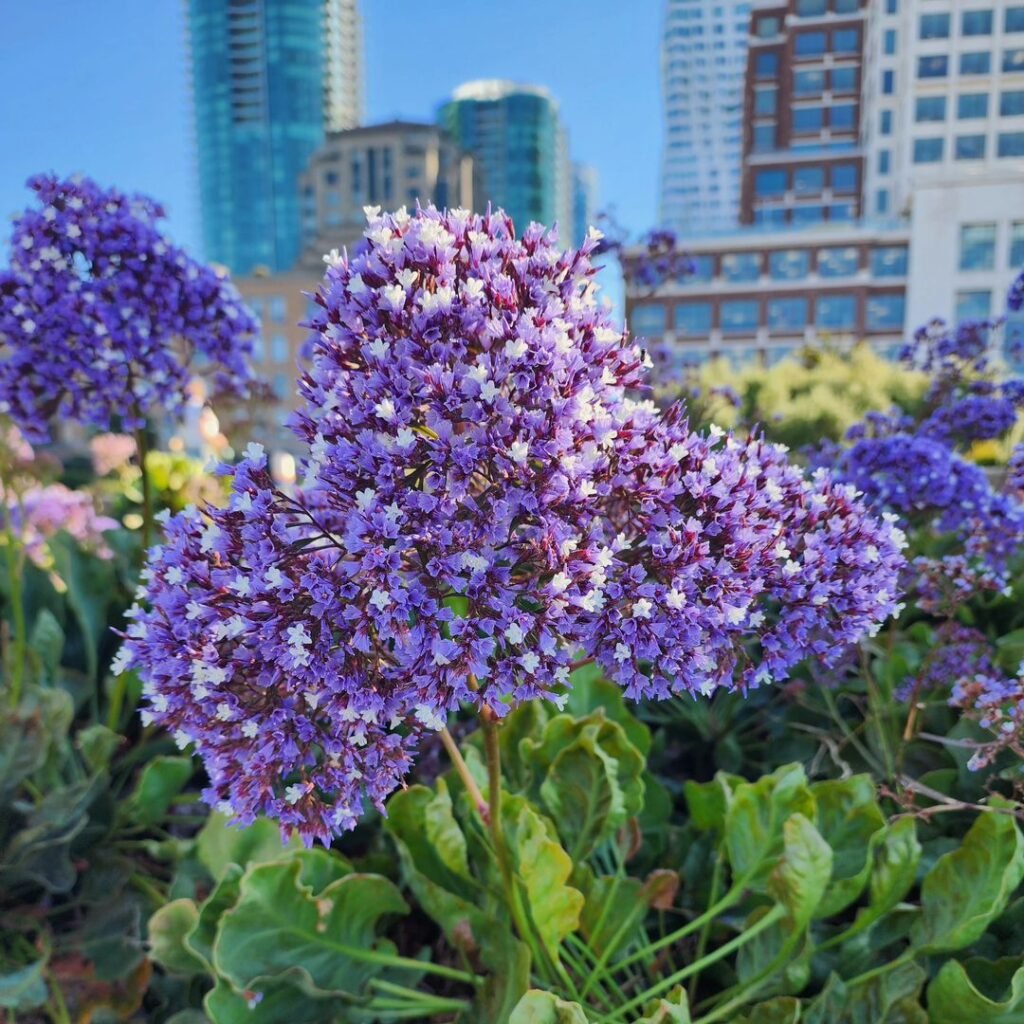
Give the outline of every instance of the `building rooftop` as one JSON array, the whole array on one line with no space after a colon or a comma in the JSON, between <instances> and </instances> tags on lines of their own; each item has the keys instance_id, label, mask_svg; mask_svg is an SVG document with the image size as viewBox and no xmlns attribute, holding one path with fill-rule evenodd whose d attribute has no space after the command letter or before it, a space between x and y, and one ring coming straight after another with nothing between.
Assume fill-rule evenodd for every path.
<instances>
[{"instance_id":1,"label":"building rooftop","mask_svg":"<svg viewBox=\"0 0 1024 1024\"><path fill-rule=\"evenodd\" d=\"M530 95L539 97L554 103L554 99L550 92L542 86L517 83L511 80L491 79L481 79L462 84L453 91L452 100L498 101L513 95Z\"/></svg>"}]
</instances>

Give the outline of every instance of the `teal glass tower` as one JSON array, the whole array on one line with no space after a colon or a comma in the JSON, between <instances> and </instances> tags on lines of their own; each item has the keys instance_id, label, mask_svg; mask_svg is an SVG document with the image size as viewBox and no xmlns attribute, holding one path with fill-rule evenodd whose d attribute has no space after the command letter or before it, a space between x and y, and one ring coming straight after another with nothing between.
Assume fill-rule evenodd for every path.
<instances>
[{"instance_id":1,"label":"teal glass tower","mask_svg":"<svg viewBox=\"0 0 1024 1024\"><path fill-rule=\"evenodd\" d=\"M439 110L439 122L462 149L472 155L480 170L483 199L511 214L517 231L521 231L533 220L549 226L558 222L567 241L572 232L572 180L565 133L556 102L544 88L497 80L482 80L461 85Z\"/></svg>"},{"instance_id":2,"label":"teal glass tower","mask_svg":"<svg viewBox=\"0 0 1024 1024\"><path fill-rule=\"evenodd\" d=\"M246 274L261 266L275 272L291 269L299 257L301 242L299 178L326 133L356 126L361 114L361 32L356 0L187 0L202 226L206 259L226 265L234 274Z\"/></svg>"}]
</instances>

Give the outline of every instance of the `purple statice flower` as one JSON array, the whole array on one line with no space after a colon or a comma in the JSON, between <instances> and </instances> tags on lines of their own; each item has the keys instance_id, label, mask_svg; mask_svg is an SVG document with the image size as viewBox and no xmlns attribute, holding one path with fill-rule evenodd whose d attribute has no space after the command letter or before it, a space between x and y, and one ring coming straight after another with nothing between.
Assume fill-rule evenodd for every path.
<instances>
[{"instance_id":1,"label":"purple statice flower","mask_svg":"<svg viewBox=\"0 0 1024 1024\"><path fill-rule=\"evenodd\" d=\"M48 546L49 540L59 532L66 532L83 548L100 558L108 559L114 556L106 541L103 533L119 528L116 521L97 512L92 497L85 492L72 490L60 483L29 486L17 495L9 494L3 496L6 525L12 530L28 558L41 568L47 568L51 562Z\"/></svg>"},{"instance_id":2,"label":"purple statice flower","mask_svg":"<svg viewBox=\"0 0 1024 1024\"><path fill-rule=\"evenodd\" d=\"M994 394L984 395L972 394L962 398L955 399L935 410L921 426L920 431L923 435L948 442L968 445L975 441L994 439L1002 436L1015 425L1018 412L1013 401L1009 398Z\"/></svg>"},{"instance_id":3,"label":"purple statice flower","mask_svg":"<svg viewBox=\"0 0 1024 1024\"><path fill-rule=\"evenodd\" d=\"M517 239L506 215L431 210L382 216L372 211L364 245L331 261L317 298L311 367L299 383L304 402L292 425L309 450L294 494L275 488L255 445L236 469L228 508L186 512L170 521L165 545L153 552L118 668L136 667L144 681L148 717L197 747L211 777L206 799L229 806L241 821L265 812L312 841L353 826L364 798L379 806L404 777L421 736L462 704L502 716L519 702L538 697L561 701L574 658L592 656L633 696L744 687L779 678L802 656L828 657L894 612L901 533L823 475L807 481L776 447L714 431L706 438L690 430L677 407L662 417L651 403L634 401L647 361L597 303L590 259L597 239L567 253L537 224Z\"/></svg>"},{"instance_id":4,"label":"purple statice flower","mask_svg":"<svg viewBox=\"0 0 1024 1024\"><path fill-rule=\"evenodd\" d=\"M28 181L39 202L15 220L11 244L11 266L0 273L0 412L6 413L33 439L46 439L49 421L58 415L108 430L115 417L129 430L142 426L149 411L159 408L173 413L184 405L189 379L202 368L212 374L214 390L245 395L252 376L249 360L257 324L231 283L218 272L191 259L163 236L158 226L164 210L150 199L102 188L88 179L38 176Z\"/></svg>"},{"instance_id":5,"label":"purple statice flower","mask_svg":"<svg viewBox=\"0 0 1024 1024\"><path fill-rule=\"evenodd\" d=\"M1024 444L1017 444L1013 450L1007 464L1006 487L1011 494L1020 495L1024 490Z\"/></svg>"},{"instance_id":6,"label":"purple statice flower","mask_svg":"<svg viewBox=\"0 0 1024 1024\"><path fill-rule=\"evenodd\" d=\"M985 561L984 539L972 546L974 556L970 557L962 553L947 554L941 557L917 557L907 566L905 589L914 592L916 606L931 615L948 617L969 600L983 593L996 593L1009 594L1008 576L1000 561L996 560L997 568L992 568L991 560Z\"/></svg>"},{"instance_id":7,"label":"purple statice flower","mask_svg":"<svg viewBox=\"0 0 1024 1024\"><path fill-rule=\"evenodd\" d=\"M1002 751L1010 749L1019 757L1024 757L1024 664L1015 678L1009 678L999 671L989 672L981 671L960 679L955 683L950 703L978 722L984 728L995 734L992 740L979 746L968 763L969 769L978 770L992 764Z\"/></svg>"},{"instance_id":8,"label":"purple statice flower","mask_svg":"<svg viewBox=\"0 0 1024 1024\"><path fill-rule=\"evenodd\" d=\"M991 644L983 633L951 619L938 625L935 636L920 670L904 680L894 693L897 700L905 701L936 693L948 693L960 680L980 674L995 675L998 671L993 661Z\"/></svg>"},{"instance_id":9,"label":"purple statice flower","mask_svg":"<svg viewBox=\"0 0 1024 1024\"><path fill-rule=\"evenodd\" d=\"M1021 271L1013 281L1007 295L1007 306L1008 310L1015 312L1019 311L1024 305L1024 271Z\"/></svg>"}]
</instances>

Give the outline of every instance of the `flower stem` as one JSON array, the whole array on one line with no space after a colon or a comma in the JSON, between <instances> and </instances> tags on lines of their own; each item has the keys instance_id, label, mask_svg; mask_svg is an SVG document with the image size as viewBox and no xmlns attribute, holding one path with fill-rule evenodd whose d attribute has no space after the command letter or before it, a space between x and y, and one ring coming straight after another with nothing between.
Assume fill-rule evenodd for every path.
<instances>
[{"instance_id":1,"label":"flower stem","mask_svg":"<svg viewBox=\"0 0 1024 1024\"><path fill-rule=\"evenodd\" d=\"M11 685L11 704L16 707L20 701L24 678L25 666L27 655L27 629L22 591L22 574L13 530L9 530L5 539L4 551L8 577L13 627L10 673Z\"/></svg>"},{"instance_id":2,"label":"flower stem","mask_svg":"<svg viewBox=\"0 0 1024 1024\"><path fill-rule=\"evenodd\" d=\"M148 450L145 428L140 428L135 431L138 463L141 471L141 484L143 503L142 542L144 551L148 550L152 541L153 525L153 504L150 478L146 466Z\"/></svg>"},{"instance_id":3,"label":"flower stem","mask_svg":"<svg viewBox=\"0 0 1024 1024\"><path fill-rule=\"evenodd\" d=\"M488 806L459 749L447 726L440 733L441 740L457 773L460 777L476 807L483 821L487 822L489 813Z\"/></svg>"}]
</instances>

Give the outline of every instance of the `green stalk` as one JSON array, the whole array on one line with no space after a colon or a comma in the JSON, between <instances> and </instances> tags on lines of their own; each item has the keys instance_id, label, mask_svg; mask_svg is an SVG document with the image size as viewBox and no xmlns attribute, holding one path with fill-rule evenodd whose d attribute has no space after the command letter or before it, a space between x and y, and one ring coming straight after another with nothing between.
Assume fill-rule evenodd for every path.
<instances>
[{"instance_id":1,"label":"green stalk","mask_svg":"<svg viewBox=\"0 0 1024 1024\"><path fill-rule=\"evenodd\" d=\"M142 543L144 551L148 550L152 542L153 528L153 504L151 484L146 464L148 451L145 428L140 428L135 431L135 437L137 449L136 453L141 472L141 484L143 503Z\"/></svg>"},{"instance_id":2,"label":"green stalk","mask_svg":"<svg viewBox=\"0 0 1024 1024\"><path fill-rule=\"evenodd\" d=\"M11 599L13 626L12 663L10 667L11 689L11 704L15 707L19 704L23 687L27 652L27 629L23 599L21 574L15 538L12 530L7 530L4 549Z\"/></svg>"},{"instance_id":3,"label":"green stalk","mask_svg":"<svg viewBox=\"0 0 1024 1024\"><path fill-rule=\"evenodd\" d=\"M724 858L720 850L715 859L708 901L709 906L713 906L719 896ZM696 955L698 960L704 956L712 922L709 918L701 928L696 949ZM688 988L689 1003L694 1003L699 977L699 972L691 978Z\"/></svg>"}]
</instances>

